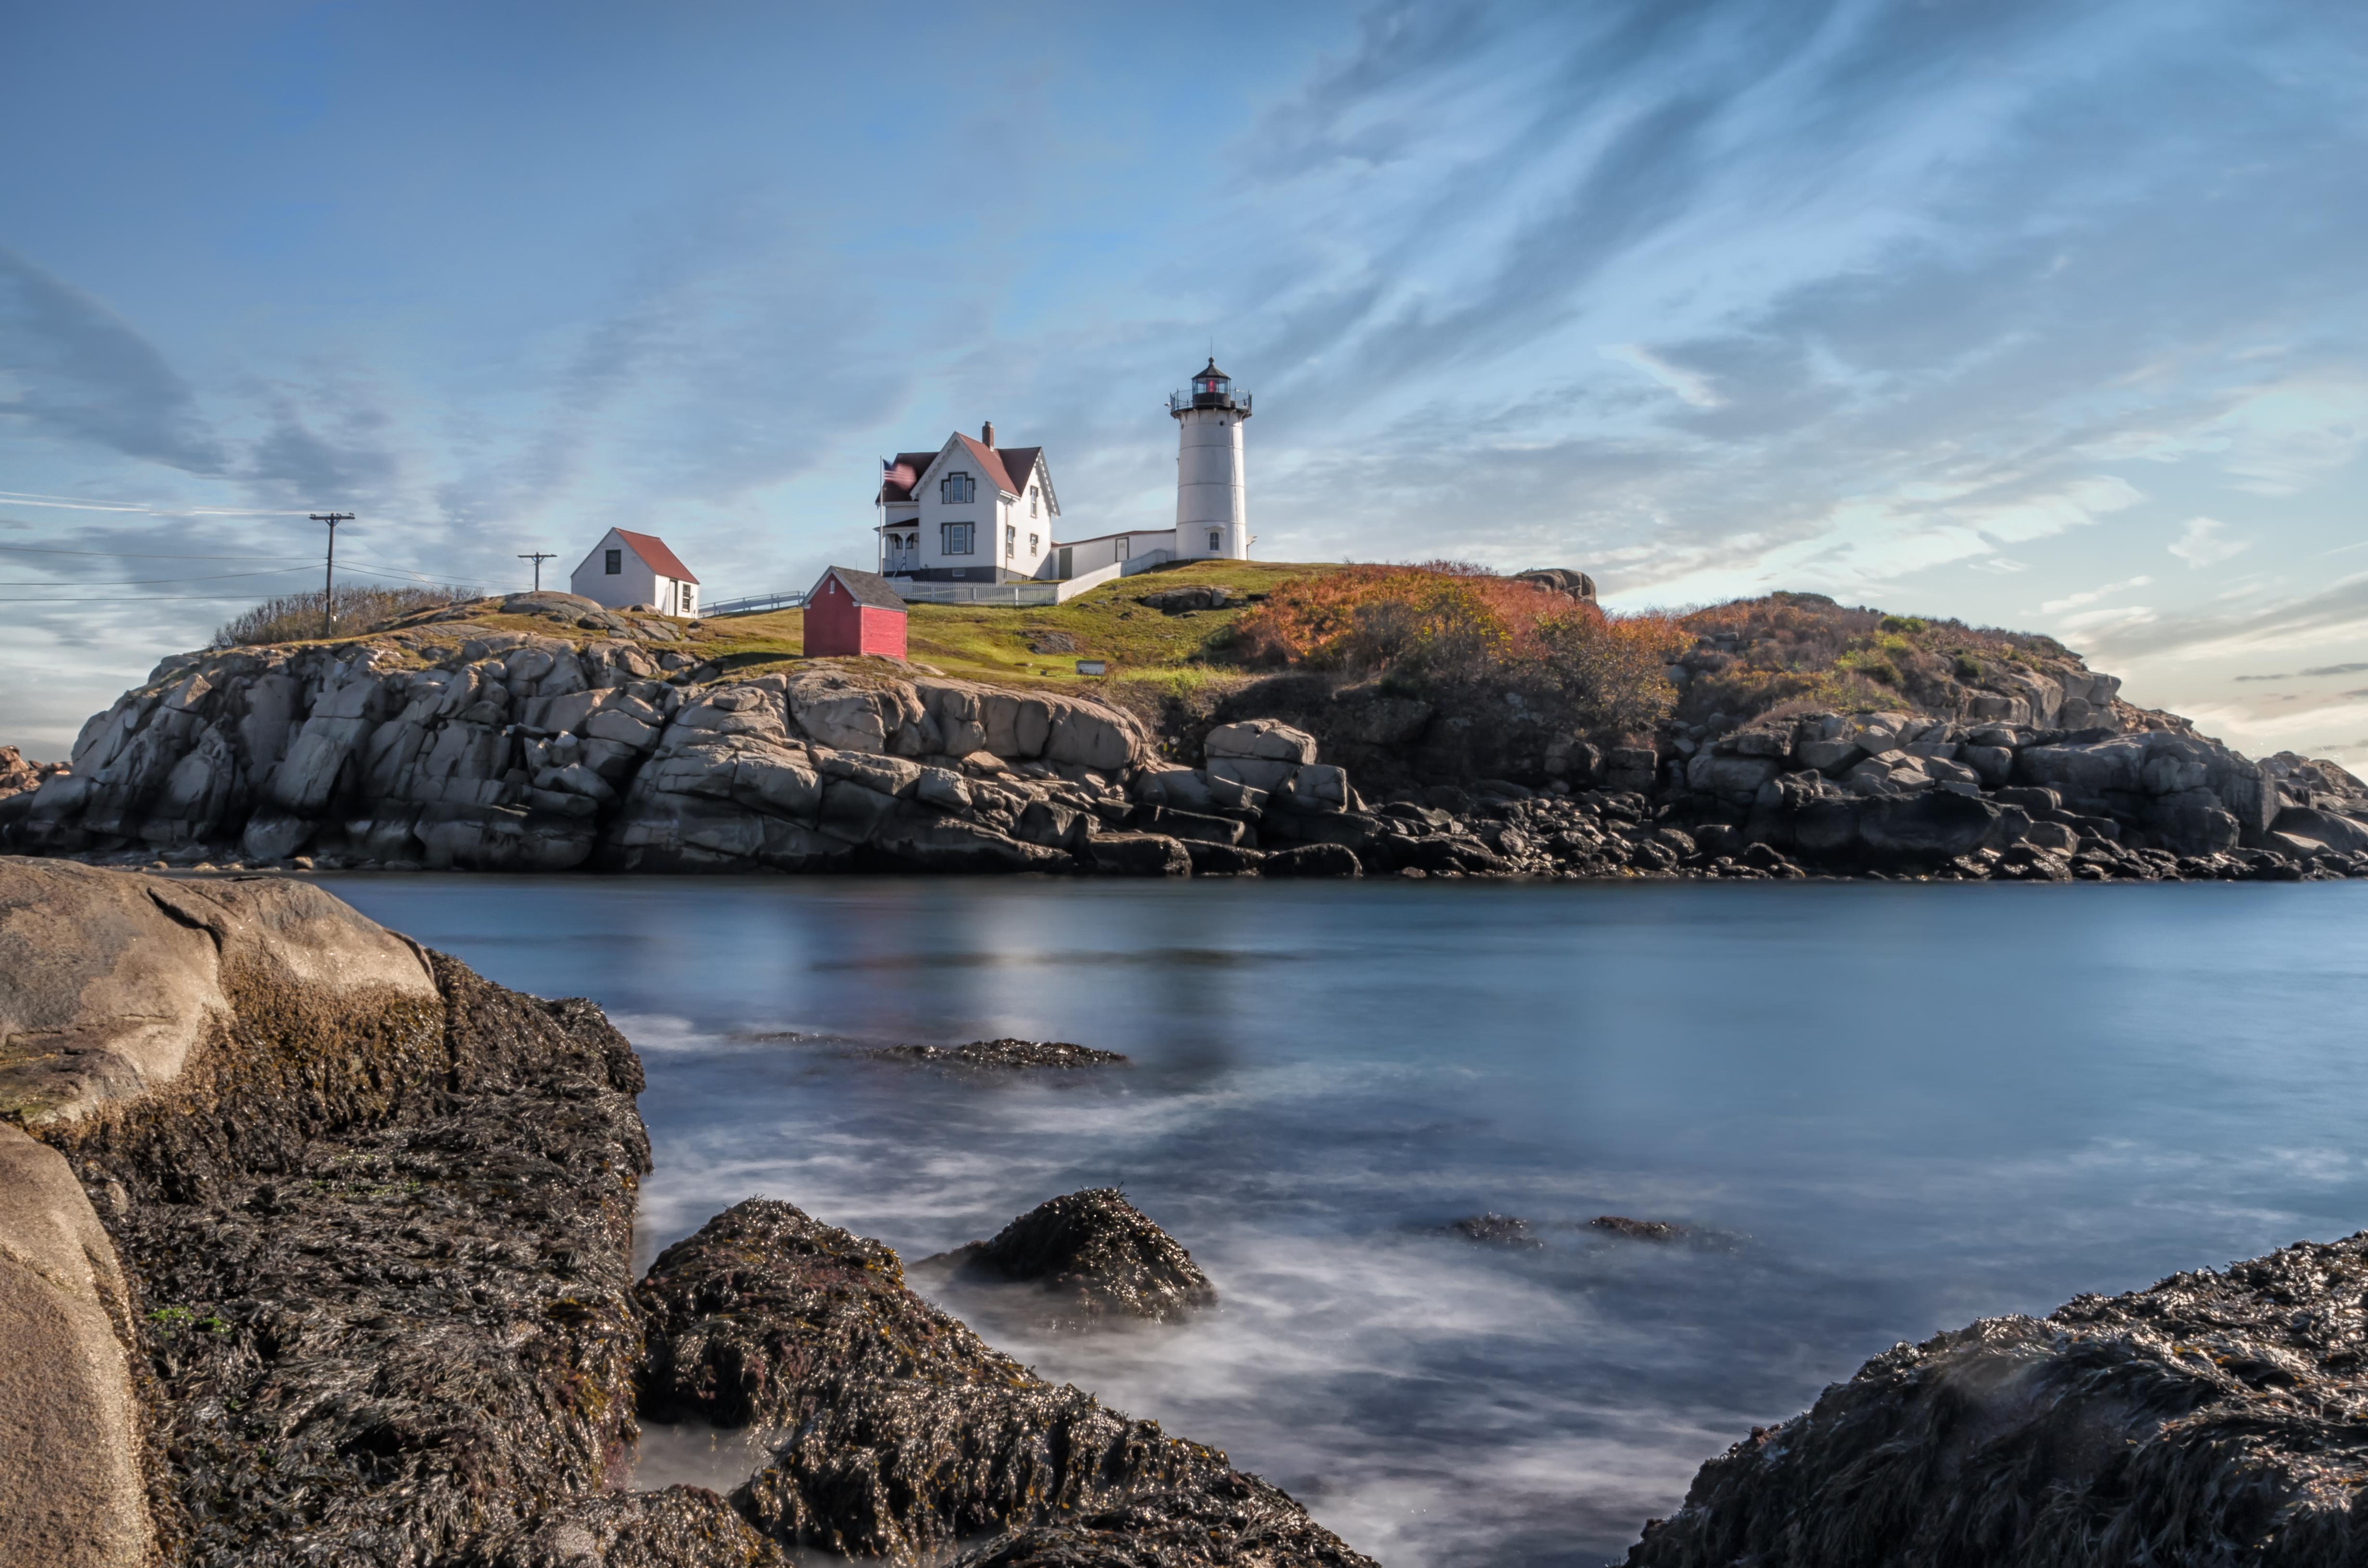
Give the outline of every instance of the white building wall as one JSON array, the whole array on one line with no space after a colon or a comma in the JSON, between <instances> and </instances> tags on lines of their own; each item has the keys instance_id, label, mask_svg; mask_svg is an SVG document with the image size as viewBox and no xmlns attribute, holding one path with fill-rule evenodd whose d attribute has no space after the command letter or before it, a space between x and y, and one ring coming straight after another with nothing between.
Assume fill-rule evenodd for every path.
<instances>
[{"instance_id":1,"label":"white building wall","mask_svg":"<svg viewBox=\"0 0 2368 1568\"><path fill-rule=\"evenodd\" d=\"M1248 559L1243 420L1237 410L1195 407L1177 415L1179 436L1177 517L1174 548L1178 559Z\"/></svg>"},{"instance_id":2,"label":"white building wall","mask_svg":"<svg viewBox=\"0 0 2368 1568\"><path fill-rule=\"evenodd\" d=\"M1060 551L1068 551L1068 573L1072 578L1099 568L1148 555L1161 550L1175 557L1177 539L1176 530L1155 528L1111 534L1076 541L1065 541L1055 549L1047 574L1058 575Z\"/></svg>"},{"instance_id":3,"label":"white building wall","mask_svg":"<svg viewBox=\"0 0 2368 1568\"><path fill-rule=\"evenodd\" d=\"M599 542L571 576L570 590L609 608L626 608L635 604L659 604L657 574L611 530ZM606 552L610 550L619 551L620 572L612 575L605 572Z\"/></svg>"},{"instance_id":4,"label":"white building wall","mask_svg":"<svg viewBox=\"0 0 2368 1568\"><path fill-rule=\"evenodd\" d=\"M1042 457L1040 452L1039 465L1026 472L1008 475L1019 488L1019 496L1008 505L1008 524L1016 530L1016 551L1011 559L1001 563L1023 576L1042 576L1053 563L1052 550L1055 520L1041 472ZM1027 492L1033 485L1038 491L1036 514L1031 517Z\"/></svg>"}]
</instances>

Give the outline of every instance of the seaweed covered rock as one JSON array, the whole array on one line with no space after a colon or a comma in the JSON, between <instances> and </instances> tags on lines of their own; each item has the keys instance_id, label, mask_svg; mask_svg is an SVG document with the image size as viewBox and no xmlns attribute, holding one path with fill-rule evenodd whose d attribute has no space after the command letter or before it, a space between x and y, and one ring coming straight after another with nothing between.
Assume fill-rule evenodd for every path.
<instances>
[{"instance_id":1,"label":"seaweed covered rock","mask_svg":"<svg viewBox=\"0 0 2368 1568\"><path fill-rule=\"evenodd\" d=\"M420 1082L395 1114L323 1133L266 1168L215 1168L191 1201L134 1201L114 1230L146 1296L146 1349L159 1384L178 1528L192 1563L444 1561L598 1491L633 1432L629 1393L640 1346L628 1291L632 1200L648 1149L632 1101L640 1074L623 1042L587 1005L545 1005L496 989L447 960L438 972L450 994L444 1072ZM136 1192L179 1189L170 1174L131 1169L119 1154L102 1167ZM160 1137L131 1146L169 1154L177 1145Z\"/></svg>"},{"instance_id":2,"label":"seaweed covered rock","mask_svg":"<svg viewBox=\"0 0 2368 1568\"><path fill-rule=\"evenodd\" d=\"M470 1564L470 1568L788 1568L788 1561L772 1543L757 1535L722 1496L702 1487L677 1486L648 1493L610 1493L583 1500L499 1542Z\"/></svg>"},{"instance_id":3,"label":"seaweed covered rock","mask_svg":"<svg viewBox=\"0 0 2368 1568\"><path fill-rule=\"evenodd\" d=\"M2257 1563L2305 1568L2368 1562L2368 1345L2363 1338L2368 1232L2332 1244L2300 1244L2226 1270L2178 1274L2142 1292L2078 1298L2045 1319L1995 1318L1879 1356L1793 1421L1754 1434L1700 1471L1679 1515L1648 1524L1626 1560L1631 1568L1750 1563L1756 1568L1865 1568L1907 1562L2034 1568L2109 1563Z\"/></svg>"},{"instance_id":4,"label":"seaweed covered rock","mask_svg":"<svg viewBox=\"0 0 2368 1568\"><path fill-rule=\"evenodd\" d=\"M771 1551L712 1494L627 1505L608 1495L635 1431L632 1403L641 1344L629 1273L633 1199L649 1153L633 1099L643 1082L633 1051L590 1004L524 997L393 936L315 887L256 879L202 883L0 858L0 1082L8 1085L6 1148L57 1167L40 1194L19 1178L0 1212L0 1248L26 1256L25 1199L66 1249L41 1264L51 1294L86 1270L88 1333L110 1332L129 1356L98 1405L122 1404L122 1421L82 1423L75 1462L41 1455L30 1474L51 1486L92 1466L138 1478L138 1520L86 1518L78 1541L153 1540L129 1555L6 1554L9 1562L167 1562L199 1568L567 1562L571 1568L755 1568ZM22 1349L43 1305L0 1282L0 1345ZM45 1393L34 1369L0 1364L0 1406Z\"/></svg>"},{"instance_id":5,"label":"seaweed covered rock","mask_svg":"<svg viewBox=\"0 0 2368 1568\"><path fill-rule=\"evenodd\" d=\"M1591 1228L1633 1240L1655 1243L1668 1243L1686 1236L1686 1228L1668 1221L1645 1220L1616 1215L1600 1215L1588 1221Z\"/></svg>"},{"instance_id":6,"label":"seaweed covered rock","mask_svg":"<svg viewBox=\"0 0 2368 1568\"><path fill-rule=\"evenodd\" d=\"M879 1058L960 1067L1001 1070L1054 1069L1066 1070L1125 1063L1129 1059L1122 1053L1061 1041L1037 1041L1004 1038L950 1048L926 1045L888 1046L871 1052Z\"/></svg>"},{"instance_id":7,"label":"seaweed covered rock","mask_svg":"<svg viewBox=\"0 0 2368 1568\"><path fill-rule=\"evenodd\" d=\"M727 1426L757 1425L787 1433L770 1463L734 1494L733 1504L779 1544L908 1562L976 1541L964 1562L1237 1563L1263 1568L1362 1568L1366 1563L1277 1489L1232 1469L1221 1452L1166 1437L1156 1424L1125 1418L1076 1388L1049 1384L907 1290L893 1250L814 1221L789 1204L755 1199L732 1208L662 1255L639 1289L651 1351L643 1412L653 1420L694 1417ZM1195 1556L1163 1555L1162 1540L1189 1543Z\"/></svg>"},{"instance_id":8,"label":"seaweed covered rock","mask_svg":"<svg viewBox=\"0 0 2368 1568\"><path fill-rule=\"evenodd\" d=\"M1492 1210L1452 1221L1445 1228L1448 1233L1473 1243L1518 1248L1540 1248L1544 1244L1529 1222L1517 1217L1500 1214Z\"/></svg>"},{"instance_id":9,"label":"seaweed covered rock","mask_svg":"<svg viewBox=\"0 0 2368 1568\"><path fill-rule=\"evenodd\" d=\"M963 1554L956 1568L1371 1568L1371 1561L1349 1549L1281 1493L1247 1476L1225 1476L1199 1490L1170 1494L1152 1502L1134 1501L1012 1532Z\"/></svg>"},{"instance_id":10,"label":"seaweed covered rock","mask_svg":"<svg viewBox=\"0 0 2368 1568\"><path fill-rule=\"evenodd\" d=\"M942 1257L958 1275L973 1280L1034 1284L1052 1299L1059 1316L1083 1324L1117 1316L1171 1322L1216 1302L1216 1290L1185 1249L1115 1189L1089 1189L1058 1197L1015 1219L992 1239L970 1244Z\"/></svg>"}]
</instances>

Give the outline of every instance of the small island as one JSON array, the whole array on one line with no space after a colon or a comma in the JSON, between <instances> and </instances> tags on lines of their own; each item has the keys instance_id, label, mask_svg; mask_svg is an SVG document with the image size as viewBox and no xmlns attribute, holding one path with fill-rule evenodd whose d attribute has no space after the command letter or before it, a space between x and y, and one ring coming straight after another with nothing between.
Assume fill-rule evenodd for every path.
<instances>
[{"instance_id":1,"label":"small island","mask_svg":"<svg viewBox=\"0 0 2368 1568\"><path fill-rule=\"evenodd\" d=\"M427 606L349 636L290 640L275 625L250 641L172 658L83 728L68 766L0 776L0 848L110 865L184 869L1035 873L1062 875L1600 879L1834 876L2023 881L2311 879L2368 875L2368 788L2334 763L2286 754L2257 761L2119 695L2119 683L2051 639L1843 606L1819 595L1778 594L1679 615L1606 615L1586 574L1207 562L1167 565L1042 608L914 604L908 657L806 657L800 610L692 619L611 609L558 592Z\"/></svg>"}]
</instances>

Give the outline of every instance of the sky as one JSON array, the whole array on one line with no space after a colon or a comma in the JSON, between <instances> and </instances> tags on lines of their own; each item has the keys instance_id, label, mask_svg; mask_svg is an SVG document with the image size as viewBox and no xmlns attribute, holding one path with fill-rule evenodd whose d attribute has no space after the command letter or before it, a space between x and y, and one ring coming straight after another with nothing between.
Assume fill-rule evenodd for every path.
<instances>
[{"instance_id":1,"label":"sky","mask_svg":"<svg viewBox=\"0 0 2368 1568\"><path fill-rule=\"evenodd\" d=\"M805 586L826 563L871 564L878 458L994 422L1003 444L1045 446L1069 539L1172 520L1175 431L1163 402L1211 352L1258 400L1246 439L1258 557L1580 567L1617 608L1697 604L1781 588L2055 635L2157 705L2256 755L2289 748L2368 768L2368 16L2357 0L1627 0L1253 7L519 4L0 4L0 742L62 757L85 717L259 597L318 585L324 510L341 510L340 580L523 587L532 550L559 581L611 525L662 534L719 598Z\"/></svg>"}]
</instances>

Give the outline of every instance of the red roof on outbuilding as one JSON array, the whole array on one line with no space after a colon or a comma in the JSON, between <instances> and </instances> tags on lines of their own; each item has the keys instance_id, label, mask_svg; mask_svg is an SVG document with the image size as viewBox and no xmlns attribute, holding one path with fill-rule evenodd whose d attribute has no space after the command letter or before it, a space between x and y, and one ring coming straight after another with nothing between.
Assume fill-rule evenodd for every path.
<instances>
[{"instance_id":1,"label":"red roof on outbuilding","mask_svg":"<svg viewBox=\"0 0 2368 1568\"><path fill-rule=\"evenodd\" d=\"M700 582L680 561L663 540L654 536L617 528L612 531L647 564L659 574L678 580L697 585Z\"/></svg>"}]
</instances>

